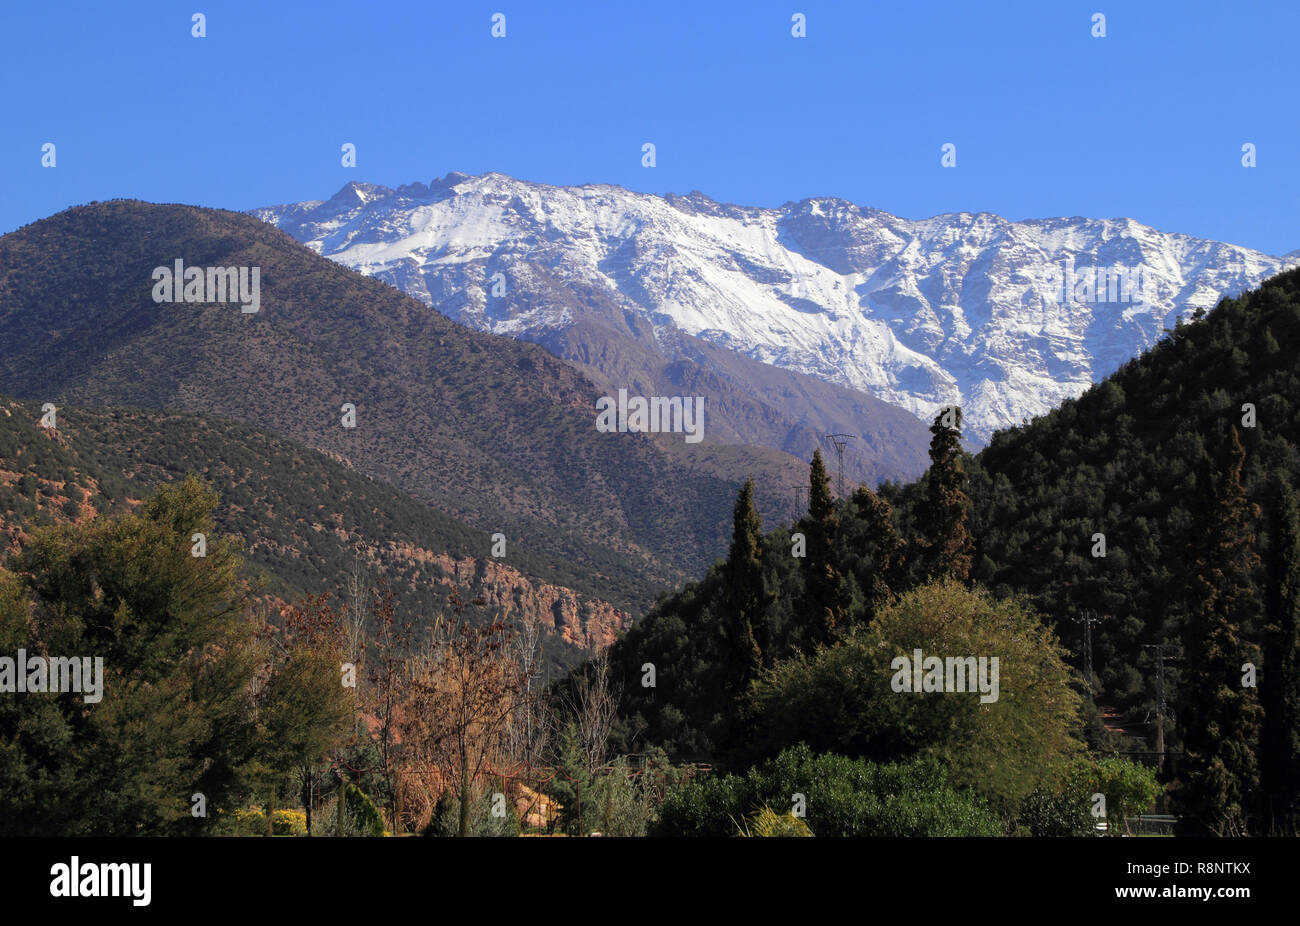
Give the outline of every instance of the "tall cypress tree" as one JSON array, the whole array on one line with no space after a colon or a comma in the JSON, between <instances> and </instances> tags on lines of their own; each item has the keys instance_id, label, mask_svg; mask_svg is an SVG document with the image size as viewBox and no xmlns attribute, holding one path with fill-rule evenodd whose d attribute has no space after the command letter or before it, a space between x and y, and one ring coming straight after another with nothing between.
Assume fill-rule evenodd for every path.
<instances>
[{"instance_id":1,"label":"tall cypress tree","mask_svg":"<svg viewBox=\"0 0 1300 926\"><path fill-rule=\"evenodd\" d=\"M1264 705L1262 744L1261 785L1265 796L1264 815L1268 833L1300 835L1300 513L1293 488L1284 483L1279 490L1275 510L1270 553L1269 586L1262 694Z\"/></svg>"},{"instance_id":2,"label":"tall cypress tree","mask_svg":"<svg viewBox=\"0 0 1300 926\"><path fill-rule=\"evenodd\" d=\"M1259 508L1247 500L1241 478L1245 455L1237 431L1233 427L1226 458L1206 507L1189 581L1188 618L1185 627L1185 660L1183 700L1185 763L1177 799L1182 815L1179 828L1188 833L1243 834L1247 830L1251 803L1259 787L1258 749L1262 709L1255 689L1243 686L1243 665L1259 661L1246 636L1259 607L1251 575L1259 564L1253 527Z\"/></svg>"},{"instance_id":3,"label":"tall cypress tree","mask_svg":"<svg viewBox=\"0 0 1300 926\"><path fill-rule=\"evenodd\" d=\"M818 448L814 453L810 468L810 492L809 511L801 526L807 538L806 556L803 562L805 574L805 598L807 637L810 643L829 643L836 636L844 621L847 605L844 581L835 564L835 545L838 539L839 524L826 468Z\"/></svg>"},{"instance_id":4,"label":"tall cypress tree","mask_svg":"<svg viewBox=\"0 0 1300 926\"><path fill-rule=\"evenodd\" d=\"M863 483L852 494L857 518L865 525L864 548L861 552L870 558L870 574L862 577L867 603L867 616L868 620L900 590L902 568L905 563L905 545L895 526L892 506Z\"/></svg>"},{"instance_id":5,"label":"tall cypress tree","mask_svg":"<svg viewBox=\"0 0 1300 926\"><path fill-rule=\"evenodd\" d=\"M925 506L920 514L922 532L921 545L923 578L969 580L973 545L967 522L970 503L966 490L966 475L963 465L960 441L961 409L956 407L948 407L941 411L930 428L932 436L929 453L931 463L927 478Z\"/></svg>"},{"instance_id":6,"label":"tall cypress tree","mask_svg":"<svg viewBox=\"0 0 1300 926\"><path fill-rule=\"evenodd\" d=\"M760 619L763 599L762 546L761 520L754 503L754 483L750 477L740 491L733 511L733 536L726 567L726 612L723 632L725 657L741 685L762 662L762 653L754 629L754 622Z\"/></svg>"}]
</instances>

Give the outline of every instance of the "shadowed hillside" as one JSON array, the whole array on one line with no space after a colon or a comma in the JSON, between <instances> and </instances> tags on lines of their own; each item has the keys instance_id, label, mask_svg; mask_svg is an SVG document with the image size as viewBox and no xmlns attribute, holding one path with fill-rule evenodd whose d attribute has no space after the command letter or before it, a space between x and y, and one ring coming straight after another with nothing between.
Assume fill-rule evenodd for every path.
<instances>
[{"instance_id":1,"label":"shadowed hillside","mask_svg":"<svg viewBox=\"0 0 1300 926\"><path fill-rule=\"evenodd\" d=\"M736 448L711 448L709 465L682 465L694 444L667 455L646 435L597 433L594 426L596 389L577 372L538 346L470 331L396 290L327 261L251 216L183 206L112 201L72 209L0 238L0 391L40 402L168 408L220 415L293 437L423 498L488 534L495 532L611 587L605 597L648 604L657 589L712 560L723 547L734 485L771 458ZM260 312L242 315L238 303L155 303L151 271L179 259L188 267L260 267ZM779 460L756 473L768 501L785 500L788 465ZM356 428L339 423L345 402L356 406Z\"/></svg>"}]
</instances>

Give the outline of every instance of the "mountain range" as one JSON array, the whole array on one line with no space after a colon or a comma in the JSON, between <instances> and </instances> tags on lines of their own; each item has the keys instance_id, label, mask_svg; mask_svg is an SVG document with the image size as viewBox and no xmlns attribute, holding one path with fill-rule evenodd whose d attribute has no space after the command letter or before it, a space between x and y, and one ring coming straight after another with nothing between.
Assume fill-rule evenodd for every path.
<instances>
[{"instance_id":1,"label":"mountain range","mask_svg":"<svg viewBox=\"0 0 1300 926\"><path fill-rule=\"evenodd\" d=\"M494 173L475 176L453 173L434 181L391 188L353 181L329 199L252 210L323 256L396 286L470 328L537 341L603 386L645 391L695 389L710 396L709 424L725 442L769 446L804 457L831 430L860 438L847 463L856 478L916 476L924 466L907 426L879 404L897 406L928 422L943 405L961 404L969 438L985 444L994 432L1055 408L1156 343L1177 316L1209 308L1300 262L1297 252L1279 258L1242 247L1154 229L1131 219L1057 218L1013 221L988 213L954 213L914 221L827 196L764 209L720 203L702 194L656 196L607 185L549 186Z\"/></svg>"},{"instance_id":2,"label":"mountain range","mask_svg":"<svg viewBox=\"0 0 1300 926\"><path fill-rule=\"evenodd\" d=\"M611 187L548 188L496 176L452 177L395 191L352 183L329 202L258 211L256 215L123 200L82 205L0 237L0 395L76 408L97 434L109 405L134 418L123 448L101 470L138 479L109 498L113 505L176 476L183 462L225 486L233 499L261 498L275 531L239 521L252 551L282 553L279 565L261 562L285 598L317 586L346 550L368 550L377 570L387 555L408 589L455 574L492 601L548 611L550 624L569 645L601 643L648 607L662 589L700 572L725 548L739 482L751 475L769 523L800 515L797 487L807 485L806 460L829 432L851 433L845 476L855 481L903 480L925 469L922 389L901 367L881 399L792 354L750 350L753 340L819 331L821 359L836 355L828 337L842 335L860 348L856 327L884 324L891 345L938 315L923 306L886 324L884 279L906 266L933 303L961 296L984 322L961 330L991 389L990 350L1039 390L1016 401L1044 404L1052 390L1081 390L1085 379L1161 334L1169 315L1294 261L1131 224L1074 219L1011 224L995 217L946 217L911 223L834 200L752 211L692 197L650 197ZM343 469L312 484L338 486L360 477L392 493L381 507L409 509L396 520L435 525L397 538L368 522L378 507L334 527L248 484L266 466L320 468L313 451ZM1004 305L1009 284L988 281L1049 280L1052 255L1066 254L1072 270L1129 254L1130 262L1156 271L1141 281L1151 300L1021 309L1022 323ZM706 442L686 443L679 434L601 434L593 424L597 398L619 391L707 396ZM262 282L257 312L234 303L159 303L158 267L257 267ZM859 282L862 308L820 308L788 297L790 285L881 263ZM76 480L45 476L55 502L42 509L72 519L101 506L61 492ZM147 422L204 436L154 449L149 465L130 455L151 442ZM251 462L239 473L214 470L193 453L202 444L215 462L233 454ZM1057 341L1042 333L1068 316L1082 333ZM0 479L11 491L28 471L0 464ZM1177 277L1184 287L1166 310L1155 299ZM319 498L315 507L351 504L359 492ZM939 370L938 361L914 350L915 369ZM900 251L885 245L908 230L916 239ZM506 535L503 560L489 554L496 533ZM233 447L222 449L211 435L227 428ZM285 565L324 558L305 572Z\"/></svg>"},{"instance_id":3,"label":"mountain range","mask_svg":"<svg viewBox=\"0 0 1300 926\"><path fill-rule=\"evenodd\" d=\"M470 330L407 295L320 257L274 228L242 213L120 200L75 207L0 237L0 394L53 406L120 406L163 413L186 412L236 421L295 441L400 490L477 532L477 547L454 550L480 561L491 558L494 534L504 534L506 566L520 550L529 553L531 573L635 615L663 588L709 564L725 546L735 492L747 474L754 475L770 512L793 507L788 485L807 475L804 462L771 448L685 443L680 434L599 433L595 426L597 387L538 345ZM155 270L182 266L260 268L260 308L245 314L238 302L158 302ZM321 490L320 505L340 503Z\"/></svg>"}]
</instances>

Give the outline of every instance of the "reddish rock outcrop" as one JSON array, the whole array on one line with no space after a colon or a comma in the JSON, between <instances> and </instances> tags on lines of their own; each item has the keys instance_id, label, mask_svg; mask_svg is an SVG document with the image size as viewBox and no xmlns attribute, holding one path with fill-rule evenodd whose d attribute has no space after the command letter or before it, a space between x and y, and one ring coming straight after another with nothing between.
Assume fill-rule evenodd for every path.
<instances>
[{"instance_id":1,"label":"reddish rock outcrop","mask_svg":"<svg viewBox=\"0 0 1300 926\"><path fill-rule=\"evenodd\" d=\"M445 578L441 580L449 589L456 588L469 599L481 598L488 608L511 620L533 617L539 618L545 628L572 644L594 651L610 645L632 623L632 615L602 600L587 596L565 587L543 582L525 575L503 562L465 557L458 558L405 545L397 546L390 544L390 553L395 556L417 560L442 572Z\"/></svg>"}]
</instances>

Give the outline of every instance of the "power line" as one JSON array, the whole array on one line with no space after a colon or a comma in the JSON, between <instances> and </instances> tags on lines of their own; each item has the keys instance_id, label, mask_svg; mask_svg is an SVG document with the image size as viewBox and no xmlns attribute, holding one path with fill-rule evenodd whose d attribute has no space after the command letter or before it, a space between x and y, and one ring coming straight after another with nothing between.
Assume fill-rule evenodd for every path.
<instances>
[{"instance_id":1,"label":"power line","mask_svg":"<svg viewBox=\"0 0 1300 926\"><path fill-rule=\"evenodd\" d=\"M801 516L807 509L803 502L804 493L809 491L809 485L805 484L797 484L788 487L794 491L795 506L793 522L796 524Z\"/></svg>"},{"instance_id":2,"label":"power line","mask_svg":"<svg viewBox=\"0 0 1300 926\"><path fill-rule=\"evenodd\" d=\"M837 495L841 498L845 497L844 474L844 451L849 440L855 439L855 435L833 433L825 436L832 443L836 451L838 460L837 483Z\"/></svg>"},{"instance_id":3,"label":"power line","mask_svg":"<svg viewBox=\"0 0 1300 926\"><path fill-rule=\"evenodd\" d=\"M1091 693L1095 687L1095 680L1093 672L1092 645L1092 626L1100 622L1101 618L1094 611L1086 610L1072 619L1075 623L1082 624L1084 637L1084 677Z\"/></svg>"},{"instance_id":4,"label":"power line","mask_svg":"<svg viewBox=\"0 0 1300 926\"><path fill-rule=\"evenodd\" d=\"M1156 751L1159 758L1159 770L1161 774L1165 774L1165 723L1169 713L1166 698L1164 659L1167 651L1172 658L1176 658L1181 647L1171 644L1144 644L1142 648L1155 650L1157 661L1157 732Z\"/></svg>"}]
</instances>

